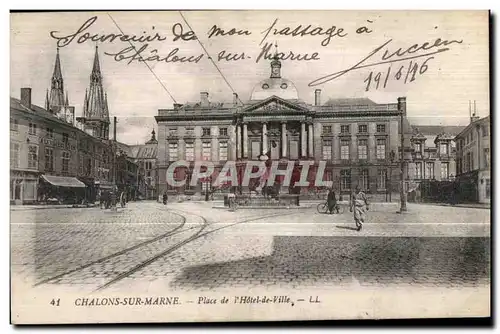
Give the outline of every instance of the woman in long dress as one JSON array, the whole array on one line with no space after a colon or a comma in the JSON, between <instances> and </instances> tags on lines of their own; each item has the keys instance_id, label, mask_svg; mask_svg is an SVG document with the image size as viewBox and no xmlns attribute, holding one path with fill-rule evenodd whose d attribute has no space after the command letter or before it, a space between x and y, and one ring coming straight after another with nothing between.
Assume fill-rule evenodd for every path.
<instances>
[{"instance_id":1,"label":"woman in long dress","mask_svg":"<svg viewBox=\"0 0 500 334\"><path fill-rule=\"evenodd\" d=\"M353 212L354 210L354 219L358 232L362 229L365 217L365 211L369 210L369 205L367 201L365 193L361 191L361 189L357 186L351 200L351 206L350 211Z\"/></svg>"}]
</instances>

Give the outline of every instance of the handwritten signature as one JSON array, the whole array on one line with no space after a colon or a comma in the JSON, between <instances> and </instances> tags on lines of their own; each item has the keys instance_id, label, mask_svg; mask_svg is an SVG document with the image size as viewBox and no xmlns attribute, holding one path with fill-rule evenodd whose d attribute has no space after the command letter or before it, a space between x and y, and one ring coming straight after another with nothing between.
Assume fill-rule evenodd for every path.
<instances>
[{"instance_id":1,"label":"handwritten signature","mask_svg":"<svg viewBox=\"0 0 500 334\"><path fill-rule=\"evenodd\" d=\"M414 44L406 49L402 48L398 48L395 52L392 52L386 47L394 40L390 39L372 51L363 59L351 67L319 78L309 83L309 87L312 87L323 84L338 78L352 71L384 64L388 64L408 60L425 57L429 57L450 50L449 45L454 44L461 44L463 40L443 40L439 38L432 43ZM368 60L372 60L381 54L379 61L368 62ZM417 53L420 51L426 51L438 48L437 50L424 53ZM380 52L385 49L383 54Z\"/></svg>"}]
</instances>

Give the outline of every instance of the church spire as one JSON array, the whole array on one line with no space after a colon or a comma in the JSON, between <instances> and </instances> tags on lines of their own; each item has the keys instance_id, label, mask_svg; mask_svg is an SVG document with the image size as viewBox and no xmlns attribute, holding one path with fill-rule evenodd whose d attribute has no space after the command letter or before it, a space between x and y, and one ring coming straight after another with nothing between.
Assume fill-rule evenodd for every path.
<instances>
[{"instance_id":1,"label":"church spire","mask_svg":"<svg viewBox=\"0 0 500 334\"><path fill-rule=\"evenodd\" d=\"M54 67L53 75L53 79L58 79L62 80L62 74L60 60L59 52L59 48L57 48L56 59Z\"/></svg>"},{"instance_id":2,"label":"church spire","mask_svg":"<svg viewBox=\"0 0 500 334\"><path fill-rule=\"evenodd\" d=\"M50 110L55 113L59 112L61 108L63 108L65 104L64 97L64 87L61 66L59 51L59 48L57 48L56 58L52 77L51 82L51 86L50 97L48 100L48 106L47 110Z\"/></svg>"},{"instance_id":3,"label":"church spire","mask_svg":"<svg viewBox=\"0 0 500 334\"><path fill-rule=\"evenodd\" d=\"M88 127L92 128L94 135L102 137L106 139L110 121L109 120L109 112L107 102L107 96L105 92L103 86L97 45L96 44L92 70L90 77L90 83L89 88L85 95L83 116Z\"/></svg>"},{"instance_id":4,"label":"church spire","mask_svg":"<svg viewBox=\"0 0 500 334\"><path fill-rule=\"evenodd\" d=\"M91 76L91 81L99 82L103 79L102 78L100 67L98 52L98 47L96 44L95 51L93 66Z\"/></svg>"}]
</instances>

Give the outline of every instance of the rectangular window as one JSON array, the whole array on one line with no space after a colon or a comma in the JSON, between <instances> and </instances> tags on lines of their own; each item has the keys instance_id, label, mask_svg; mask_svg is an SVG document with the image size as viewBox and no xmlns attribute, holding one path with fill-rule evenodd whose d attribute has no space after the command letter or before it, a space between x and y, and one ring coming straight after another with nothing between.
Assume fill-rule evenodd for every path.
<instances>
[{"instance_id":1,"label":"rectangular window","mask_svg":"<svg viewBox=\"0 0 500 334\"><path fill-rule=\"evenodd\" d=\"M443 155L449 154L448 153L448 144L442 143L444 144L440 144L440 154Z\"/></svg>"},{"instance_id":2,"label":"rectangular window","mask_svg":"<svg viewBox=\"0 0 500 334\"><path fill-rule=\"evenodd\" d=\"M186 127L186 135L189 136L193 136L194 134L194 128L192 127Z\"/></svg>"},{"instance_id":3,"label":"rectangular window","mask_svg":"<svg viewBox=\"0 0 500 334\"><path fill-rule=\"evenodd\" d=\"M47 134L47 138L52 138L54 137L54 133L52 128L46 128Z\"/></svg>"},{"instance_id":4,"label":"rectangular window","mask_svg":"<svg viewBox=\"0 0 500 334\"><path fill-rule=\"evenodd\" d=\"M202 135L205 136L209 136L211 135L211 131L209 130L212 130L208 127L203 127L202 130Z\"/></svg>"},{"instance_id":5,"label":"rectangular window","mask_svg":"<svg viewBox=\"0 0 500 334\"><path fill-rule=\"evenodd\" d=\"M30 122L29 125L29 134L32 135L36 135L37 133L37 124L35 123Z\"/></svg>"},{"instance_id":6,"label":"rectangular window","mask_svg":"<svg viewBox=\"0 0 500 334\"><path fill-rule=\"evenodd\" d=\"M324 126L322 127L323 133L324 134L331 134L332 132L332 127L330 126Z\"/></svg>"},{"instance_id":7,"label":"rectangular window","mask_svg":"<svg viewBox=\"0 0 500 334\"><path fill-rule=\"evenodd\" d=\"M365 160L368 158L367 151L368 144L367 139L359 139L358 142L358 158L361 160Z\"/></svg>"},{"instance_id":8,"label":"rectangular window","mask_svg":"<svg viewBox=\"0 0 500 334\"><path fill-rule=\"evenodd\" d=\"M211 160L211 143L209 142L203 142L202 145L202 160L207 161Z\"/></svg>"},{"instance_id":9,"label":"rectangular window","mask_svg":"<svg viewBox=\"0 0 500 334\"><path fill-rule=\"evenodd\" d=\"M434 163L432 162L427 162L426 165L426 178L429 179L434 179Z\"/></svg>"},{"instance_id":10,"label":"rectangular window","mask_svg":"<svg viewBox=\"0 0 500 334\"><path fill-rule=\"evenodd\" d=\"M369 189L369 171L366 169L365 169L361 171L360 178L360 188L365 191Z\"/></svg>"},{"instance_id":11,"label":"rectangular window","mask_svg":"<svg viewBox=\"0 0 500 334\"><path fill-rule=\"evenodd\" d=\"M45 148L45 170L48 171L53 171L54 167L54 163L53 150L52 148Z\"/></svg>"},{"instance_id":12,"label":"rectangular window","mask_svg":"<svg viewBox=\"0 0 500 334\"><path fill-rule=\"evenodd\" d=\"M349 151L350 141L348 140L341 140L341 160L349 160Z\"/></svg>"},{"instance_id":13,"label":"rectangular window","mask_svg":"<svg viewBox=\"0 0 500 334\"><path fill-rule=\"evenodd\" d=\"M178 159L178 144L176 143L169 143L169 161L177 161Z\"/></svg>"},{"instance_id":14,"label":"rectangular window","mask_svg":"<svg viewBox=\"0 0 500 334\"><path fill-rule=\"evenodd\" d=\"M416 162L415 165L415 179L421 179L422 177L422 163L420 162Z\"/></svg>"},{"instance_id":15,"label":"rectangular window","mask_svg":"<svg viewBox=\"0 0 500 334\"><path fill-rule=\"evenodd\" d=\"M260 141L252 141L251 144L251 155L252 159L258 159L259 156L261 152L260 153L261 149Z\"/></svg>"},{"instance_id":16,"label":"rectangular window","mask_svg":"<svg viewBox=\"0 0 500 334\"><path fill-rule=\"evenodd\" d=\"M368 132L367 127L367 125L363 124L359 125L358 126L358 132L361 133L366 133Z\"/></svg>"},{"instance_id":17,"label":"rectangular window","mask_svg":"<svg viewBox=\"0 0 500 334\"><path fill-rule=\"evenodd\" d=\"M186 161L194 161L195 156L194 151L194 143L186 143L185 146L185 157Z\"/></svg>"},{"instance_id":18,"label":"rectangular window","mask_svg":"<svg viewBox=\"0 0 500 334\"><path fill-rule=\"evenodd\" d=\"M291 140L290 143L289 151L290 159L297 159L299 154L299 142L296 140Z\"/></svg>"},{"instance_id":19,"label":"rectangular window","mask_svg":"<svg viewBox=\"0 0 500 334\"><path fill-rule=\"evenodd\" d=\"M62 139L63 143L67 144L69 140L69 138L68 133L64 133L62 134L63 138Z\"/></svg>"},{"instance_id":20,"label":"rectangular window","mask_svg":"<svg viewBox=\"0 0 500 334\"><path fill-rule=\"evenodd\" d=\"M219 131L220 136L228 136L228 130L225 126L224 128L220 128Z\"/></svg>"},{"instance_id":21,"label":"rectangular window","mask_svg":"<svg viewBox=\"0 0 500 334\"><path fill-rule=\"evenodd\" d=\"M377 139L376 153L377 159L381 160L386 159L386 140L384 139Z\"/></svg>"},{"instance_id":22,"label":"rectangular window","mask_svg":"<svg viewBox=\"0 0 500 334\"><path fill-rule=\"evenodd\" d=\"M387 171L384 169L380 169L382 170L378 170L377 181L377 189L380 190L385 190L386 188L387 175Z\"/></svg>"},{"instance_id":23,"label":"rectangular window","mask_svg":"<svg viewBox=\"0 0 500 334\"><path fill-rule=\"evenodd\" d=\"M19 155L20 145L17 143L10 143L10 166L13 168L18 168L19 166Z\"/></svg>"},{"instance_id":24,"label":"rectangular window","mask_svg":"<svg viewBox=\"0 0 500 334\"><path fill-rule=\"evenodd\" d=\"M350 125L341 125L341 132L342 134L346 134L350 133Z\"/></svg>"},{"instance_id":25,"label":"rectangular window","mask_svg":"<svg viewBox=\"0 0 500 334\"><path fill-rule=\"evenodd\" d=\"M83 161L83 155L82 153L78 153L78 158L79 168L78 166L79 171L79 175L83 175L84 174Z\"/></svg>"},{"instance_id":26,"label":"rectangular window","mask_svg":"<svg viewBox=\"0 0 500 334\"><path fill-rule=\"evenodd\" d=\"M64 151L62 155L62 171L63 173L67 173L69 171L70 153L66 151Z\"/></svg>"},{"instance_id":27,"label":"rectangular window","mask_svg":"<svg viewBox=\"0 0 500 334\"><path fill-rule=\"evenodd\" d=\"M351 189L351 171L349 170L341 170L341 189L342 191L346 191Z\"/></svg>"},{"instance_id":28,"label":"rectangular window","mask_svg":"<svg viewBox=\"0 0 500 334\"><path fill-rule=\"evenodd\" d=\"M331 160L332 158L332 141L330 140L326 140L324 141L323 142L322 153L324 161L325 160Z\"/></svg>"},{"instance_id":29,"label":"rectangular window","mask_svg":"<svg viewBox=\"0 0 500 334\"><path fill-rule=\"evenodd\" d=\"M28 150L28 168L31 169L37 169L38 167L38 146L36 145L29 145Z\"/></svg>"},{"instance_id":30,"label":"rectangular window","mask_svg":"<svg viewBox=\"0 0 500 334\"><path fill-rule=\"evenodd\" d=\"M18 131L18 126L19 124L17 119L11 117L10 120L10 130L13 131Z\"/></svg>"},{"instance_id":31,"label":"rectangular window","mask_svg":"<svg viewBox=\"0 0 500 334\"><path fill-rule=\"evenodd\" d=\"M226 142L220 142L219 145L219 160L222 161L227 161L228 159L228 143Z\"/></svg>"},{"instance_id":32,"label":"rectangular window","mask_svg":"<svg viewBox=\"0 0 500 334\"><path fill-rule=\"evenodd\" d=\"M487 199L489 199L491 195L491 183L489 178L487 179L485 179L485 195Z\"/></svg>"},{"instance_id":33,"label":"rectangular window","mask_svg":"<svg viewBox=\"0 0 500 334\"><path fill-rule=\"evenodd\" d=\"M449 168L448 163L441 162L441 178L444 179L448 179L449 175Z\"/></svg>"},{"instance_id":34,"label":"rectangular window","mask_svg":"<svg viewBox=\"0 0 500 334\"><path fill-rule=\"evenodd\" d=\"M485 148L484 151L484 164L485 168L489 168L490 166L490 152L489 148Z\"/></svg>"},{"instance_id":35,"label":"rectangular window","mask_svg":"<svg viewBox=\"0 0 500 334\"><path fill-rule=\"evenodd\" d=\"M377 124L376 129L377 133L384 133L386 132L386 128L385 124Z\"/></svg>"},{"instance_id":36,"label":"rectangular window","mask_svg":"<svg viewBox=\"0 0 500 334\"><path fill-rule=\"evenodd\" d=\"M416 153L421 153L421 151L422 147L420 142L418 142L414 144L414 149Z\"/></svg>"},{"instance_id":37,"label":"rectangular window","mask_svg":"<svg viewBox=\"0 0 500 334\"><path fill-rule=\"evenodd\" d=\"M484 136L488 136L489 134L489 126L487 125L483 125L482 128L482 135Z\"/></svg>"}]
</instances>

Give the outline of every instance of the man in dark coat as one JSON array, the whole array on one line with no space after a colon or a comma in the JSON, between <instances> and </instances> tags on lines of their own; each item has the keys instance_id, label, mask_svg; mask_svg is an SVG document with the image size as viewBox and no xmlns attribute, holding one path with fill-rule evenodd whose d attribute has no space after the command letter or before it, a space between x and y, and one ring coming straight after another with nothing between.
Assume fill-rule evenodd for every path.
<instances>
[{"instance_id":1,"label":"man in dark coat","mask_svg":"<svg viewBox=\"0 0 500 334\"><path fill-rule=\"evenodd\" d=\"M330 189L327 198L328 210L331 215L334 211L335 210L338 214L339 212L339 208L338 210L336 195L333 189Z\"/></svg>"}]
</instances>

